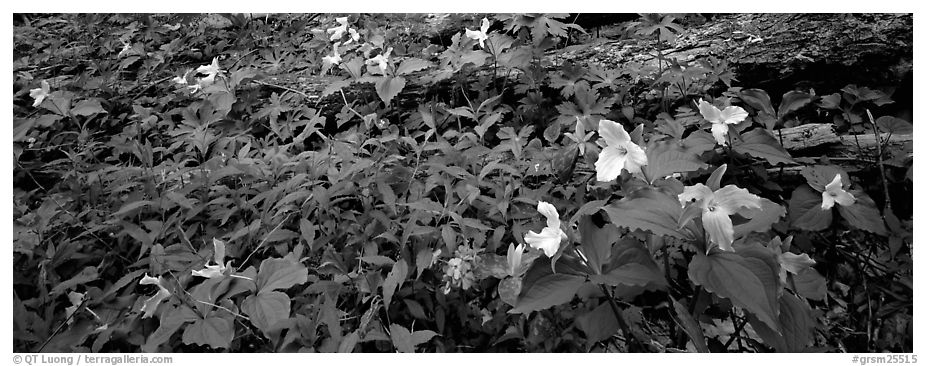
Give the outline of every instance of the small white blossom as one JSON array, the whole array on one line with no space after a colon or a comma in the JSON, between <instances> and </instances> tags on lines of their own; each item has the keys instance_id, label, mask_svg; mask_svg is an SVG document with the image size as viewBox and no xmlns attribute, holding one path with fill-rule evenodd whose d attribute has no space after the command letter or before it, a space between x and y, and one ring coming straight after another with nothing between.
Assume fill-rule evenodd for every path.
<instances>
[{"instance_id":1,"label":"small white blossom","mask_svg":"<svg viewBox=\"0 0 926 366\"><path fill-rule=\"evenodd\" d=\"M552 204L546 202L540 201L537 207L538 212L545 216L547 220L547 226L538 233L530 231L525 235L524 239L531 247L542 250L547 257L552 257L559 250L560 242L568 237L561 228L561 224L557 210Z\"/></svg>"},{"instance_id":2,"label":"small white blossom","mask_svg":"<svg viewBox=\"0 0 926 366\"><path fill-rule=\"evenodd\" d=\"M843 206L849 206L855 203L855 198L852 194L844 191L841 179L841 174L836 174L832 181L825 186L825 190L822 194L822 203L821 208L824 210L829 210L837 203Z\"/></svg>"},{"instance_id":3,"label":"small white blossom","mask_svg":"<svg viewBox=\"0 0 926 366\"><path fill-rule=\"evenodd\" d=\"M704 118L712 124L711 129L711 133L719 145L726 145L727 141L726 137L729 130L729 124L738 124L744 120L749 115L742 107L732 106L727 107L722 110L701 99L698 104L700 112Z\"/></svg>"}]
</instances>

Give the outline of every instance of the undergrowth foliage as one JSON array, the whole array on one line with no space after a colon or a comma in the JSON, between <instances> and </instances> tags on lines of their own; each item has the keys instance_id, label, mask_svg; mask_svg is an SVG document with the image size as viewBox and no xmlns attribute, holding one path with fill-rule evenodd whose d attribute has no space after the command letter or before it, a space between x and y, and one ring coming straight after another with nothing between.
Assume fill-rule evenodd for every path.
<instances>
[{"instance_id":1,"label":"undergrowth foliage","mask_svg":"<svg viewBox=\"0 0 926 366\"><path fill-rule=\"evenodd\" d=\"M878 152L877 161L845 167L827 159L794 157L780 145L779 129L821 115L843 130L900 134L913 131L909 123L892 117L872 117L890 96L854 84L831 95L789 91L775 108L765 91L736 86L724 60L660 61L658 71L633 65L620 69L551 62L546 55L583 31L563 14L459 15L353 15L225 16L231 26L217 29L183 15L43 15L14 31L14 348L18 351L74 352L293 351L670 351L910 351L912 304L911 216L893 213L886 188L910 186L912 163L902 152ZM635 36L670 43L683 28L674 16L647 16L632 25ZM459 24L449 43L432 43L421 24ZM316 96L298 84L283 84L284 76L322 78Z\"/></svg>"}]
</instances>

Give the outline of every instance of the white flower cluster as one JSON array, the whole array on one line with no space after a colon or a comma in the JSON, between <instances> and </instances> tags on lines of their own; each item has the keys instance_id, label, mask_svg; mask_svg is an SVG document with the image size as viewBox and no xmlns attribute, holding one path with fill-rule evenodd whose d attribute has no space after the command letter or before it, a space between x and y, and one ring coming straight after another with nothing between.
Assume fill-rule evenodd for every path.
<instances>
[{"instance_id":1,"label":"white flower cluster","mask_svg":"<svg viewBox=\"0 0 926 366\"><path fill-rule=\"evenodd\" d=\"M450 292L451 287L458 287L466 290L472 287L476 280L474 270L479 250L475 250L468 244L463 244L458 247L454 254L454 258L449 259L444 268L444 279L445 283L444 292L446 294Z\"/></svg>"}]
</instances>

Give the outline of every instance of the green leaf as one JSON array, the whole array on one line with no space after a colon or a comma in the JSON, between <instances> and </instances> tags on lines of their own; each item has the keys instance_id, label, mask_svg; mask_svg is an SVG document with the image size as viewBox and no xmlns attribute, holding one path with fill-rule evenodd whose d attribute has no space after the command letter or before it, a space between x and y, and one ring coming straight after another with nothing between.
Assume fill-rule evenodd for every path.
<instances>
[{"instance_id":1,"label":"green leaf","mask_svg":"<svg viewBox=\"0 0 926 366\"><path fill-rule=\"evenodd\" d=\"M497 289L500 299L504 302L512 306L516 306L519 294L521 293L522 287L522 282L520 278L516 277L507 277L499 282Z\"/></svg>"},{"instance_id":2,"label":"green leaf","mask_svg":"<svg viewBox=\"0 0 926 366\"><path fill-rule=\"evenodd\" d=\"M585 278L577 275L561 273L551 273L531 283L531 287L525 287L517 302L517 306L508 313L529 313L533 311L544 309L569 302L577 292L580 286L585 282Z\"/></svg>"},{"instance_id":3,"label":"green leaf","mask_svg":"<svg viewBox=\"0 0 926 366\"><path fill-rule=\"evenodd\" d=\"M756 264L735 253L717 252L708 255L696 255L692 260L689 266L689 277L695 284L703 286L704 289L721 297L730 299L734 305L741 307L751 312L768 325L771 329L778 330L777 317L770 304L777 299L769 299L763 282L753 269ZM777 273L774 276L777 282Z\"/></svg>"},{"instance_id":4,"label":"green leaf","mask_svg":"<svg viewBox=\"0 0 926 366\"><path fill-rule=\"evenodd\" d=\"M408 267L404 259L401 259L394 264L390 272L383 283L383 288L384 306L388 309L393 295L396 290L401 287L401 285L404 281L407 275Z\"/></svg>"},{"instance_id":5,"label":"green leaf","mask_svg":"<svg viewBox=\"0 0 926 366\"><path fill-rule=\"evenodd\" d=\"M355 330L344 337L338 347L338 353L352 353L354 348L355 348L360 339L359 331Z\"/></svg>"},{"instance_id":6,"label":"green leaf","mask_svg":"<svg viewBox=\"0 0 926 366\"><path fill-rule=\"evenodd\" d=\"M790 293L784 293L779 301L781 312L778 317L781 328L781 334L769 328L763 322L750 320L756 331L763 341L771 346L778 352L785 352L792 353L805 351L807 346L813 341L813 330L815 326L815 321L811 315L809 305Z\"/></svg>"},{"instance_id":7,"label":"green leaf","mask_svg":"<svg viewBox=\"0 0 926 366\"><path fill-rule=\"evenodd\" d=\"M761 111L773 116L776 115L771 103L770 96L763 89L744 89L740 91L739 96L745 103L758 111Z\"/></svg>"},{"instance_id":8,"label":"green leaf","mask_svg":"<svg viewBox=\"0 0 926 366\"><path fill-rule=\"evenodd\" d=\"M780 219L786 216L787 210L783 207L765 198L760 198L760 208L742 208L737 214L749 220L748 222L734 226L734 237L744 237L755 232L765 232L770 230L773 224L777 223Z\"/></svg>"},{"instance_id":9,"label":"green leaf","mask_svg":"<svg viewBox=\"0 0 926 366\"><path fill-rule=\"evenodd\" d=\"M848 192L853 195L856 199L854 204L847 206L836 204L834 208L838 210L839 214L850 224L855 227L878 235L882 235L886 236L888 233L880 212L874 201L866 194L860 190L853 190Z\"/></svg>"},{"instance_id":10,"label":"green leaf","mask_svg":"<svg viewBox=\"0 0 926 366\"><path fill-rule=\"evenodd\" d=\"M99 113L104 113L106 112L101 105L99 100L95 99L88 99L80 102L70 110L73 115L88 116Z\"/></svg>"},{"instance_id":11,"label":"green leaf","mask_svg":"<svg viewBox=\"0 0 926 366\"><path fill-rule=\"evenodd\" d=\"M207 345L213 348L228 348L234 336L234 327L232 319L211 316L204 319L199 319L187 326L183 334L182 339L184 344L190 344Z\"/></svg>"},{"instance_id":12,"label":"green leaf","mask_svg":"<svg viewBox=\"0 0 926 366\"><path fill-rule=\"evenodd\" d=\"M396 70L396 75L406 75L419 70L425 69L431 66L430 62L417 58L411 58L404 60Z\"/></svg>"},{"instance_id":13,"label":"green leaf","mask_svg":"<svg viewBox=\"0 0 926 366\"><path fill-rule=\"evenodd\" d=\"M791 226L799 229L813 231L818 231L829 227L832 222L832 214L831 210L822 210L822 195L812 189L807 185L800 185L793 192L789 204Z\"/></svg>"},{"instance_id":14,"label":"green leaf","mask_svg":"<svg viewBox=\"0 0 926 366\"><path fill-rule=\"evenodd\" d=\"M647 231L657 235L670 236L677 238L685 239L690 237L678 229L678 219L682 212L682 208L677 198L652 189L640 189L629 196L603 208L613 223L619 227L623 227L633 230L637 229Z\"/></svg>"},{"instance_id":15,"label":"green leaf","mask_svg":"<svg viewBox=\"0 0 926 366\"><path fill-rule=\"evenodd\" d=\"M429 330L417 331L413 333L409 332L409 330L397 324L391 324L389 328L391 337L393 344L400 353L414 353L415 347L420 344L425 343L438 334Z\"/></svg>"},{"instance_id":16,"label":"green leaf","mask_svg":"<svg viewBox=\"0 0 926 366\"><path fill-rule=\"evenodd\" d=\"M825 186L833 181L833 180L837 174L841 175L841 180L843 183L843 188L847 188L851 181L849 176L841 167L833 165L815 165L811 166L806 166L802 168L801 175L804 176L810 186L811 187L818 192L825 192Z\"/></svg>"},{"instance_id":17,"label":"green leaf","mask_svg":"<svg viewBox=\"0 0 926 366\"><path fill-rule=\"evenodd\" d=\"M241 310L249 316L251 323L264 332L264 334L268 334L272 328L277 322L288 318L290 313L290 298L284 293L277 291L270 291L249 295L241 304Z\"/></svg>"},{"instance_id":18,"label":"green leaf","mask_svg":"<svg viewBox=\"0 0 926 366\"><path fill-rule=\"evenodd\" d=\"M913 125L905 120L891 116L882 116L877 119L876 123L881 133L899 134L913 134Z\"/></svg>"},{"instance_id":19,"label":"green leaf","mask_svg":"<svg viewBox=\"0 0 926 366\"><path fill-rule=\"evenodd\" d=\"M811 300L822 301L825 299L827 291L825 278L812 268L807 268L792 276L794 285L794 289L799 295Z\"/></svg>"},{"instance_id":20,"label":"green leaf","mask_svg":"<svg viewBox=\"0 0 926 366\"><path fill-rule=\"evenodd\" d=\"M78 285L97 280L99 276L96 266L86 266L79 273L73 276L73 277L58 284L50 291L49 296L53 297L64 292L64 291L72 288Z\"/></svg>"},{"instance_id":21,"label":"green leaf","mask_svg":"<svg viewBox=\"0 0 926 366\"><path fill-rule=\"evenodd\" d=\"M305 240L309 248L313 251L317 249L315 241L315 228L312 222L304 218L300 218L299 224L301 237ZM318 245L322 245L319 242Z\"/></svg>"},{"instance_id":22,"label":"green leaf","mask_svg":"<svg viewBox=\"0 0 926 366\"><path fill-rule=\"evenodd\" d=\"M802 108L807 105L812 101L813 97L812 95L804 92L794 91L789 91L783 95L782 100L779 106L777 114L778 119L782 119L789 114Z\"/></svg>"},{"instance_id":23,"label":"green leaf","mask_svg":"<svg viewBox=\"0 0 926 366\"><path fill-rule=\"evenodd\" d=\"M659 268L653 260L646 246L637 239L628 236L620 239L613 247L609 256L610 260L603 268L604 275L593 275L589 278L595 283L613 286L632 286L647 287L651 289L658 289L666 286L665 278Z\"/></svg>"},{"instance_id":24,"label":"green leaf","mask_svg":"<svg viewBox=\"0 0 926 366\"><path fill-rule=\"evenodd\" d=\"M576 326L585 333L589 348L595 343L609 338L618 332L620 328L614 313L607 302L601 304L591 311L583 314L576 317Z\"/></svg>"},{"instance_id":25,"label":"green leaf","mask_svg":"<svg viewBox=\"0 0 926 366\"><path fill-rule=\"evenodd\" d=\"M283 258L269 258L262 261L257 278L257 284L258 292L267 292L279 289L288 289L295 285L303 284L308 281L307 267L298 262Z\"/></svg>"},{"instance_id":26,"label":"green leaf","mask_svg":"<svg viewBox=\"0 0 926 366\"><path fill-rule=\"evenodd\" d=\"M686 333L698 352L705 353L710 352L705 341L702 328L687 310L684 305L677 301L673 298L671 298L675 314L678 319L677 321L681 327L682 330Z\"/></svg>"},{"instance_id":27,"label":"green leaf","mask_svg":"<svg viewBox=\"0 0 926 366\"><path fill-rule=\"evenodd\" d=\"M789 153L785 150L774 136L764 128L758 128L741 135L743 141L733 144L733 150L741 153L750 155L754 157L764 159L773 165L781 163L788 164L795 163Z\"/></svg>"},{"instance_id":28,"label":"green leaf","mask_svg":"<svg viewBox=\"0 0 926 366\"><path fill-rule=\"evenodd\" d=\"M659 142L652 142L646 147L647 163L643 168L643 172L651 183L658 179L668 177L675 173L679 173L695 171L707 167L707 165L698 159L697 155L679 148L679 144L673 141L663 141Z\"/></svg>"},{"instance_id":29,"label":"green leaf","mask_svg":"<svg viewBox=\"0 0 926 366\"><path fill-rule=\"evenodd\" d=\"M611 254L611 247L620 237L620 232L615 226L606 224L603 228L597 226L590 215L586 215L579 219L579 231L581 236L583 253L587 258L592 271L596 274L601 274L601 267L608 261Z\"/></svg>"},{"instance_id":30,"label":"green leaf","mask_svg":"<svg viewBox=\"0 0 926 366\"><path fill-rule=\"evenodd\" d=\"M319 98L324 98L329 95L336 93L340 90L349 86L353 83L353 80L347 79L349 80L336 80L330 81L323 91Z\"/></svg>"},{"instance_id":31,"label":"green leaf","mask_svg":"<svg viewBox=\"0 0 926 366\"><path fill-rule=\"evenodd\" d=\"M405 86L406 82L404 78L400 76L395 77L388 76L381 78L376 82L375 87L377 94L384 102L388 106L393 98L399 94Z\"/></svg>"},{"instance_id":32,"label":"green leaf","mask_svg":"<svg viewBox=\"0 0 926 366\"><path fill-rule=\"evenodd\" d=\"M683 140L682 144L685 151L697 156L703 153L714 149L717 145L716 141L709 132L703 130L699 130L692 133Z\"/></svg>"},{"instance_id":33,"label":"green leaf","mask_svg":"<svg viewBox=\"0 0 926 366\"><path fill-rule=\"evenodd\" d=\"M193 322L200 319L198 315L189 307L185 305L181 305L177 307L170 306L166 311L161 312L159 327L152 333L148 337L141 349L145 352L152 353L157 352L157 347L168 341L173 334L184 324L188 322Z\"/></svg>"}]
</instances>

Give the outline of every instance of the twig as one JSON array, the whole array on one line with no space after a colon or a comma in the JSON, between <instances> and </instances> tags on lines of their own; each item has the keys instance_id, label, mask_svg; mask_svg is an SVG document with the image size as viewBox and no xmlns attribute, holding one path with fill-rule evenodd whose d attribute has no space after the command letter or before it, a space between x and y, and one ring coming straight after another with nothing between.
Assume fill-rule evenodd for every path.
<instances>
[{"instance_id":1,"label":"twig","mask_svg":"<svg viewBox=\"0 0 926 366\"><path fill-rule=\"evenodd\" d=\"M308 95L303 92L287 87L279 85L267 83L259 80L251 80L255 83L266 86L278 88L298 94L307 99L311 99Z\"/></svg>"},{"instance_id":2,"label":"twig","mask_svg":"<svg viewBox=\"0 0 926 366\"><path fill-rule=\"evenodd\" d=\"M286 218L280 221L280 223L275 226L264 238L259 244L245 259L236 269L236 272L239 272L244 265L249 262L250 258L264 245L272 234L282 226L282 224L286 222L290 218L292 214L288 214Z\"/></svg>"},{"instance_id":3,"label":"twig","mask_svg":"<svg viewBox=\"0 0 926 366\"><path fill-rule=\"evenodd\" d=\"M53 332L42 344L35 352L36 353L42 352L44 348L50 341L54 337L62 330L64 326L68 324L68 322L78 313L76 310L72 313L61 323L58 326ZM90 298L89 296L85 296L81 302L77 307L77 310L86 303Z\"/></svg>"},{"instance_id":4,"label":"twig","mask_svg":"<svg viewBox=\"0 0 926 366\"><path fill-rule=\"evenodd\" d=\"M877 149L877 163L881 174L885 203L884 212L892 212L891 205L891 201L883 161L883 154L881 142L881 136L870 110L866 109L866 112L873 129L877 143L876 145Z\"/></svg>"}]
</instances>

